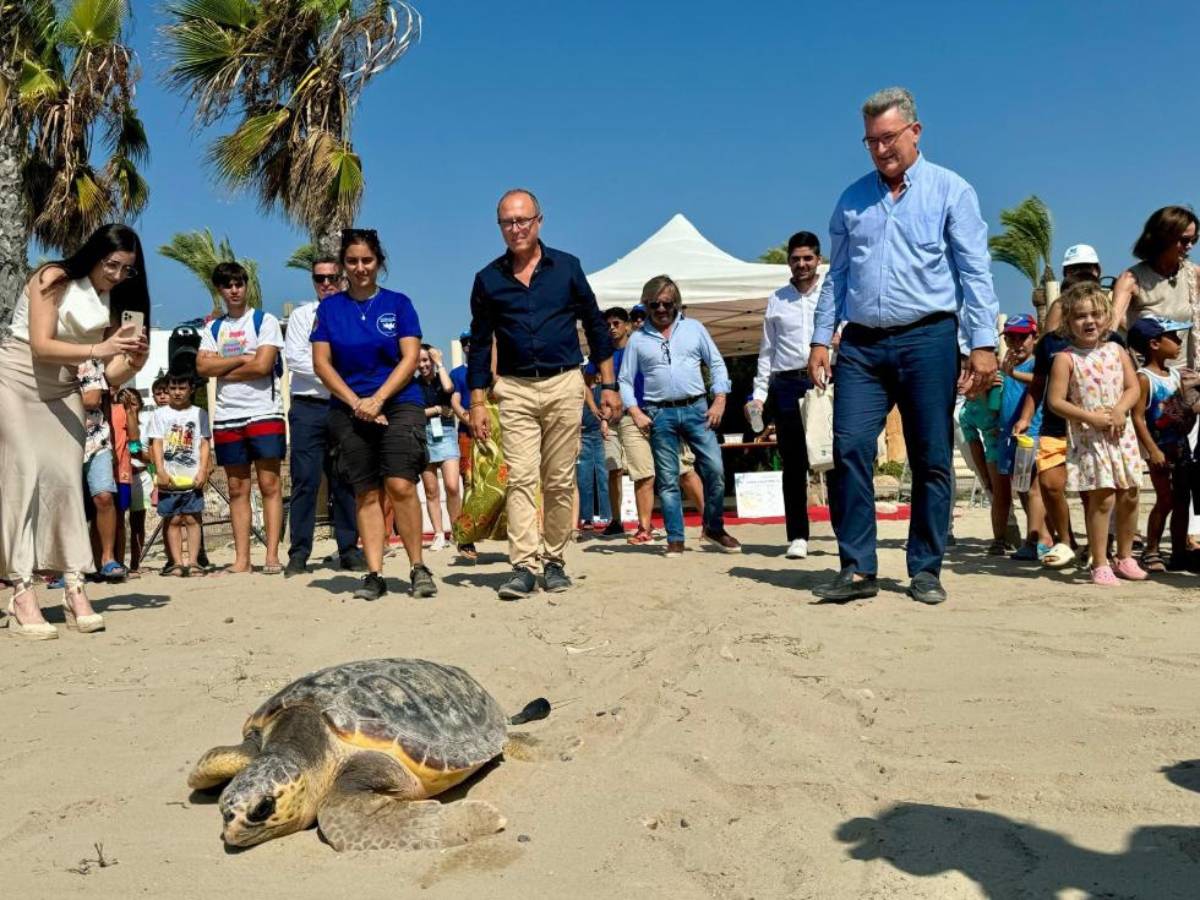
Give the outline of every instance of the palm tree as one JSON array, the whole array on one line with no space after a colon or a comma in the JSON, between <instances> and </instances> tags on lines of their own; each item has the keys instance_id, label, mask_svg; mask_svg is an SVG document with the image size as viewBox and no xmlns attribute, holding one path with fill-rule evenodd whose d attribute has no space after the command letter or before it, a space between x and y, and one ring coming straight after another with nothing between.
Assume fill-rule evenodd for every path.
<instances>
[{"instance_id":1,"label":"palm tree","mask_svg":"<svg viewBox=\"0 0 1200 900\"><path fill-rule=\"evenodd\" d=\"M211 231L205 229L201 231L181 232L173 235L170 242L157 248L160 254L183 265L195 274L211 296L213 316L220 315L224 312L219 290L212 284L211 275L217 264L224 261L239 262L247 271L249 276L246 288L248 307L260 309L262 296L257 264L253 259L237 258L228 239L224 237L219 244L215 242Z\"/></svg>"},{"instance_id":2,"label":"palm tree","mask_svg":"<svg viewBox=\"0 0 1200 900\"><path fill-rule=\"evenodd\" d=\"M1052 254L1053 226L1049 208L1036 195L1032 195L1013 208L1000 211L1000 221L1006 231L989 238L989 248L994 259L1015 267L1028 277L1034 289L1039 287L1040 282L1053 279L1051 258Z\"/></svg>"},{"instance_id":3,"label":"palm tree","mask_svg":"<svg viewBox=\"0 0 1200 900\"><path fill-rule=\"evenodd\" d=\"M237 127L213 141L208 158L219 180L234 189L254 189L264 210L279 210L309 233L313 243L328 253L335 249L339 231L352 223L361 201L364 184L362 164L350 141L353 111L368 81L398 60L420 36L420 14L406 0L178 0L167 7L168 24L164 28L171 62L167 75L170 86L194 102L197 127L204 127L230 117Z\"/></svg>"},{"instance_id":4,"label":"palm tree","mask_svg":"<svg viewBox=\"0 0 1200 900\"><path fill-rule=\"evenodd\" d=\"M122 42L128 7L126 0L73 0L67 5L56 5L54 0L0 0L0 280L0 311L10 310L17 293L9 282L22 280L31 236L47 248L66 252L104 222L138 215L148 202L148 187L137 168L148 157L147 137L134 105L134 88L140 74L134 52Z\"/></svg>"}]
</instances>

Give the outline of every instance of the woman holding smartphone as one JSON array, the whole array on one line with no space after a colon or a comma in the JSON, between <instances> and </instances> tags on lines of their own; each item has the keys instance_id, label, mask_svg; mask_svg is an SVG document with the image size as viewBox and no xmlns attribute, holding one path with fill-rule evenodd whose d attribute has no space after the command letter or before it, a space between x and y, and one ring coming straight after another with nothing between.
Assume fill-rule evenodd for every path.
<instances>
[{"instance_id":1,"label":"woman holding smartphone","mask_svg":"<svg viewBox=\"0 0 1200 900\"><path fill-rule=\"evenodd\" d=\"M33 585L35 570L64 573L63 607L67 626L86 634L104 629L104 619L92 609L84 588L84 574L95 568L84 509L82 473L85 430L82 400L75 374L80 363L98 359L110 384L122 384L146 363L148 348L145 326L149 317L149 299L141 243L136 233L125 225L106 225L95 231L71 257L41 266L32 274L14 309L10 334L0 341L0 572L14 588L3 621L12 636L38 640L57 638L57 630L43 617ZM132 312L134 321L121 326L124 312ZM139 313L143 327L135 325Z\"/></svg>"}]
</instances>

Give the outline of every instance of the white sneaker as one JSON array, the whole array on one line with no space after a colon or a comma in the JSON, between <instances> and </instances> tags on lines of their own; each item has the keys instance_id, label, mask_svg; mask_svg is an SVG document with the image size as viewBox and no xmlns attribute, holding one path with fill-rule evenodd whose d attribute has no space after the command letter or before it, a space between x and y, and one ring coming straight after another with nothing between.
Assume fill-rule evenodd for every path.
<instances>
[{"instance_id":1,"label":"white sneaker","mask_svg":"<svg viewBox=\"0 0 1200 900\"><path fill-rule=\"evenodd\" d=\"M448 545L444 534L437 534L428 548L430 552L436 552L445 549Z\"/></svg>"},{"instance_id":2,"label":"white sneaker","mask_svg":"<svg viewBox=\"0 0 1200 900\"><path fill-rule=\"evenodd\" d=\"M808 550L807 541L803 539L795 539L789 545L785 555L789 559L806 559Z\"/></svg>"}]
</instances>

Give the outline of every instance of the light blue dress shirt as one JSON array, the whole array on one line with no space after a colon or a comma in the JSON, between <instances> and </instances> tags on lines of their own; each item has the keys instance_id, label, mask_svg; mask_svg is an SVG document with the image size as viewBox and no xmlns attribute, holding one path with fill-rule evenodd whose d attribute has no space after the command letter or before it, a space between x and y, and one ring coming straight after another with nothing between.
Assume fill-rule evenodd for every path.
<instances>
[{"instance_id":1,"label":"light blue dress shirt","mask_svg":"<svg viewBox=\"0 0 1200 900\"><path fill-rule=\"evenodd\" d=\"M959 315L961 333L971 349L996 346L996 322L998 307L991 278L986 226L973 188L960 176L921 157L904 175L905 190L895 199L876 170L855 182L841 196L830 221L831 250L830 267L817 303L813 343L828 346L838 322L845 321L873 328L904 326L941 311Z\"/></svg>"},{"instance_id":2,"label":"light blue dress shirt","mask_svg":"<svg viewBox=\"0 0 1200 900\"><path fill-rule=\"evenodd\" d=\"M639 373L644 377L643 403L667 402L705 395L706 391L700 367L701 361L708 366L714 394L728 394L730 382L724 361L706 328L698 321L678 316L670 331L670 338L664 338L648 319L642 327L632 334L625 348L619 372L620 392L625 407L641 406L634 395L634 380Z\"/></svg>"}]
</instances>

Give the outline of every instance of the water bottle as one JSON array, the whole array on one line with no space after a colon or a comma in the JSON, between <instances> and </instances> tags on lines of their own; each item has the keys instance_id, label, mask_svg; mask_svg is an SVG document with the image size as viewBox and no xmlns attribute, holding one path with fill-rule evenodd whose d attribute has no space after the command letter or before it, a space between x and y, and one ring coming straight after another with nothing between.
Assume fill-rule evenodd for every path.
<instances>
[{"instance_id":1,"label":"water bottle","mask_svg":"<svg viewBox=\"0 0 1200 900\"><path fill-rule=\"evenodd\" d=\"M1035 439L1027 435L1019 435L1016 439L1016 448L1012 476L1012 489L1017 492L1026 492L1030 489L1036 456L1036 444Z\"/></svg>"},{"instance_id":2,"label":"water bottle","mask_svg":"<svg viewBox=\"0 0 1200 900\"><path fill-rule=\"evenodd\" d=\"M752 431L756 434L763 432L765 428L761 408L755 403L750 403L748 413L748 421Z\"/></svg>"}]
</instances>

